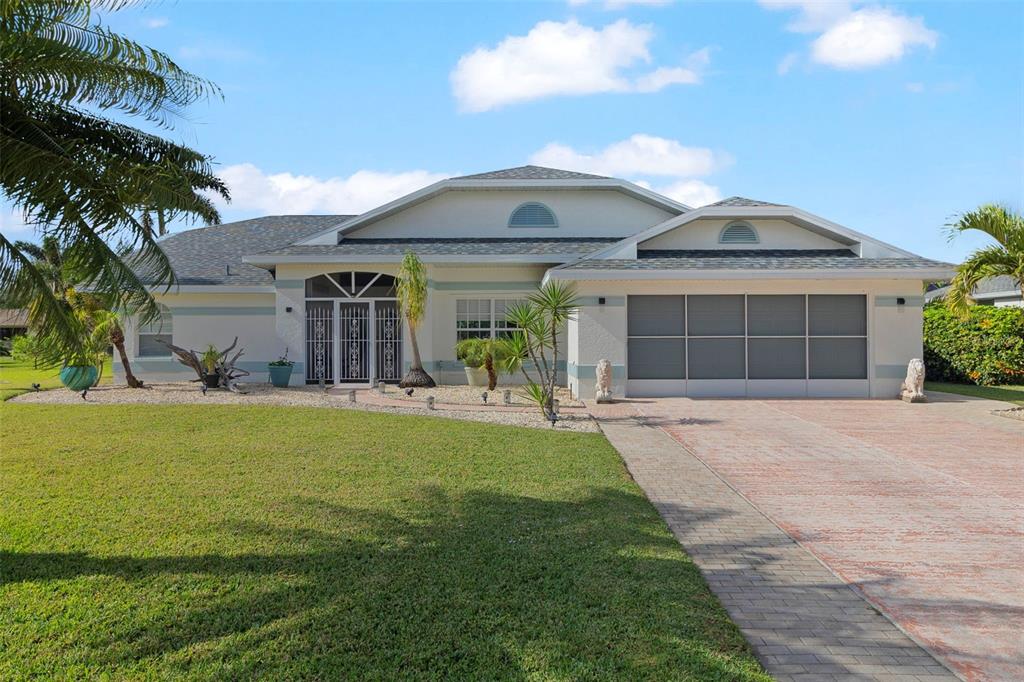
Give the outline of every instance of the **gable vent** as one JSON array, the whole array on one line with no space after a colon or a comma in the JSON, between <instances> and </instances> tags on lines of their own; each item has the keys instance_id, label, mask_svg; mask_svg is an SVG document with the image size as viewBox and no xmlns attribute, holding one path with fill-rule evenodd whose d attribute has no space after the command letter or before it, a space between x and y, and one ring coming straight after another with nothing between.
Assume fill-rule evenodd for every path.
<instances>
[{"instance_id":1,"label":"gable vent","mask_svg":"<svg viewBox=\"0 0 1024 682\"><path fill-rule=\"evenodd\" d=\"M553 212L546 205L536 202L529 202L520 205L513 211L509 219L508 226L511 228L537 227L550 228L558 226L557 220Z\"/></svg>"},{"instance_id":2,"label":"gable vent","mask_svg":"<svg viewBox=\"0 0 1024 682\"><path fill-rule=\"evenodd\" d=\"M755 244L760 242L756 231L750 224L742 222L728 224L720 234L719 243L724 244Z\"/></svg>"}]
</instances>

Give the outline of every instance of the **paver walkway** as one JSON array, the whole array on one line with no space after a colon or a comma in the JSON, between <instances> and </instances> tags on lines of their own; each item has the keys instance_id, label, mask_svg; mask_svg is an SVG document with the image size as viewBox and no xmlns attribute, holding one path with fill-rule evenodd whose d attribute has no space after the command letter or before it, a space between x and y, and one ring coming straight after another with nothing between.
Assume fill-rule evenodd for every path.
<instances>
[{"instance_id":1,"label":"paver walkway","mask_svg":"<svg viewBox=\"0 0 1024 682\"><path fill-rule=\"evenodd\" d=\"M774 666L799 664L777 653L813 656L802 660L844 668L830 674L918 674L924 672L908 660L925 653L879 614L856 614L847 602L868 608L863 595L966 680L1024 680L1024 570L1020 567L1024 549L1024 424L988 414L998 403L937 397L932 404L911 406L893 401L747 401L664 399L614 406L624 417L616 420L608 410L601 424L635 475L709 579L721 596L773 674L785 675ZM847 659L848 647L858 647L860 656L874 656L874 663ZM644 413L647 426L639 426L621 410ZM944 674L927 655L922 664L929 674ZM890 662L891 641L900 641L903 653ZM827 667L804 671L814 676Z\"/></svg>"}]
</instances>

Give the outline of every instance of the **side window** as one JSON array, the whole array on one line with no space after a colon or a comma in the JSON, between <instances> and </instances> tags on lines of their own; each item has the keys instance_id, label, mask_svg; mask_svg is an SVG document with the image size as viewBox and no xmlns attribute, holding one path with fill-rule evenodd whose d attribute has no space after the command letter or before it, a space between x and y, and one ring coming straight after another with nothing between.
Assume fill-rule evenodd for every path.
<instances>
[{"instance_id":1,"label":"side window","mask_svg":"<svg viewBox=\"0 0 1024 682\"><path fill-rule=\"evenodd\" d=\"M163 342L172 343L172 316L169 309L160 305L161 314L158 318L139 326L138 333L137 357L169 357L171 352Z\"/></svg>"}]
</instances>

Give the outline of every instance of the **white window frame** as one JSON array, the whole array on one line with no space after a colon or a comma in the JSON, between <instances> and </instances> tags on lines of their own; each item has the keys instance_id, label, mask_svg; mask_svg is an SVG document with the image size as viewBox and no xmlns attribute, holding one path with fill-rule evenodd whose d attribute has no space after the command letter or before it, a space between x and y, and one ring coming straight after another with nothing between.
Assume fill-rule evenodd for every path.
<instances>
[{"instance_id":1,"label":"white window frame","mask_svg":"<svg viewBox=\"0 0 1024 682\"><path fill-rule=\"evenodd\" d=\"M142 337L168 336L168 342L173 344L173 313L165 305L160 305L160 319L146 324L137 322L135 358L148 359L171 358L173 353L167 347L165 353L155 354L142 354ZM164 330L165 323L168 328L165 332Z\"/></svg>"},{"instance_id":2,"label":"white window frame","mask_svg":"<svg viewBox=\"0 0 1024 682\"><path fill-rule=\"evenodd\" d=\"M499 333L509 331L517 331L518 327L508 326L498 326L499 318L496 312L498 301L503 302L507 310L508 305L525 301L525 297L521 298L500 297L496 298L484 297L464 297L456 299L456 318L455 322L456 342L466 338L497 338ZM488 317L488 326L475 329L464 329L459 327L459 303L464 302L472 302L487 302L489 306ZM472 319L483 321L483 317L478 317ZM466 337L460 337L460 333L467 333ZM486 337L478 333L486 331ZM467 335L472 332L473 336ZM504 319L500 320L508 322Z\"/></svg>"}]
</instances>

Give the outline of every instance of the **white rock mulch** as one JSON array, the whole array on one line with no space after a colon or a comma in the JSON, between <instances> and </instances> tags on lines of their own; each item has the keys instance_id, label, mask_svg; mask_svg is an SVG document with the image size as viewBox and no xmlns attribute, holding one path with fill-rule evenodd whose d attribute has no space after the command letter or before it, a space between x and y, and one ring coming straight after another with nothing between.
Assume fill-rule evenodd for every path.
<instances>
[{"instance_id":1,"label":"white rock mulch","mask_svg":"<svg viewBox=\"0 0 1024 682\"><path fill-rule=\"evenodd\" d=\"M599 430L595 421L586 414L564 415L554 428L536 412L504 411L500 409L471 411L445 408L429 410L424 407L405 406L397 407L367 404L363 402L349 403L347 394L325 393L317 386L298 387L279 389L267 384L244 384L247 394L241 395L222 390L210 390L204 396L195 382L148 384L144 389L131 389L121 386L102 386L89 390L86 401L77 393L62 388L24 394L10 399L10 402L44 404L91 405L95 406L115 404L197 404L274 405L290 407L315 407L341 409L355 409L396 414L411 414L564 431L595 432ZM418 388L413 397L421 406L425 398ZM395 397L398 389L388 390L389 396ZM481 390L474 388L478 401ZM497 392L496 398L500 403L501 393Z\"/></svg>"},{"instance_id":2,"label":"white rock mulch","mask_svg":"<svg viewBox=\"0 0 1024 682\"><path fill-rule=\"evenodd\" d=\"M531 407L535 404L525 396L524 386L503 386L499 384L494 391L487 391L486 387L459 385L444 385L433 388L414 388L412 396L407 396L404 389L389 385L385 388L387 397L399 400L422 403L429 396L434 396L436 404L457 405L483 405L482 395L484 391L488 393L488 404L503 404L505 390L511 391L510 404L519 407ZM581 407L585 404L581 401L571 398L567 388L558 388L555 396L563 407Z\"/></svg>"}]
</instances>

